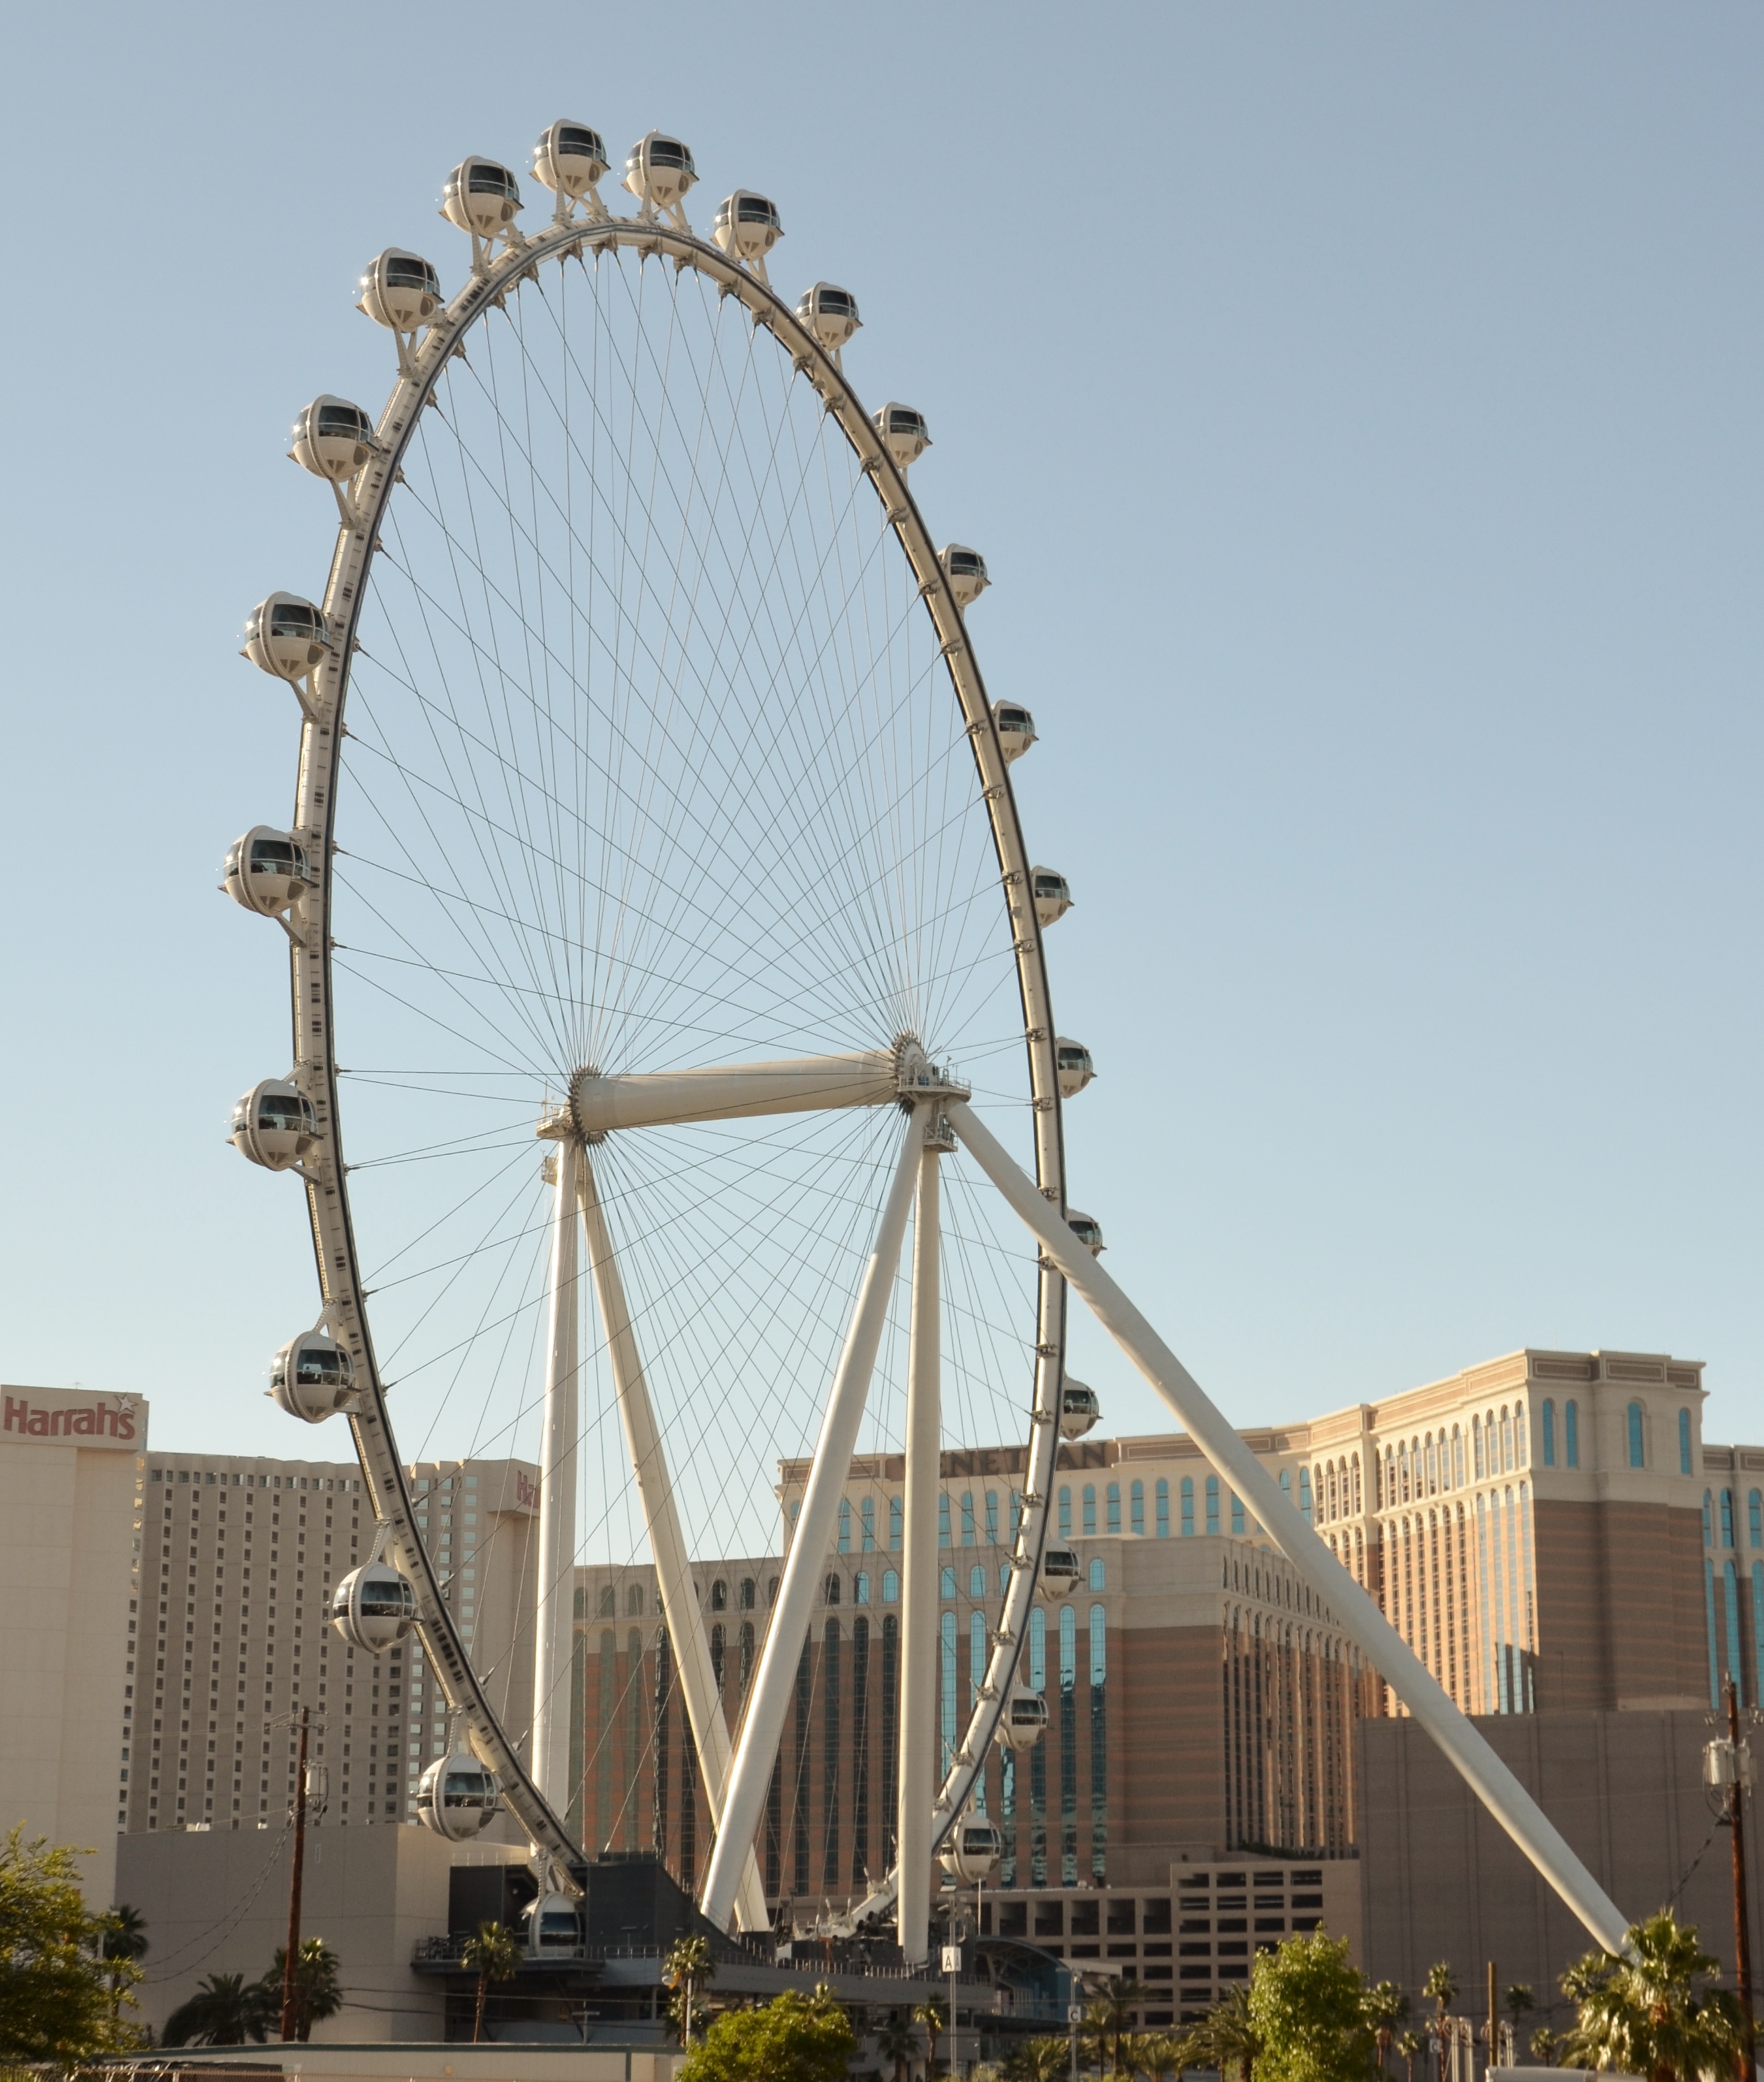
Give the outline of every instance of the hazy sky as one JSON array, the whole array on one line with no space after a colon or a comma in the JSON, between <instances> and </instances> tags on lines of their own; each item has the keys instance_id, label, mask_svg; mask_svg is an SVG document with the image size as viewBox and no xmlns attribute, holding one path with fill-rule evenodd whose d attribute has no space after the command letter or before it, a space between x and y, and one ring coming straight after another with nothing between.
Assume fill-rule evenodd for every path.
<instances>
[{"instance_id":1,"label":"hazy sky","mask_svg":"<svg viewBox=\"0 0 1764 2082\"><path fill-rule=\"evenodd\" d=\"M322 389L378 403L391 381L390 342L350 310L361 265L388 242L427 251L457 284L465 241L434 214L445 171L471 150L516 162L555 116L593 121L618 150L656 124L692 143L710 199L747 184L780 203L779 287L847 282L866 315L846 367L865 397L921 405L937 440L913 480L935 534L981 547L996 580L972 623L993 693L1028 701L1043 741L1016 772L1033 854L1070 876L1079 906L1049 943L1061 1027L1091 1045L1102 1075L1069 1114L1073 1198L1105 1222L1112 1267L1237 1422L1253 1424L1385 1395L1523 1344L1660 1349L1710 1362L1710 1436L1762 1435L1758 955L1760 11L1724 5L718 6L472 8L434 5L36 7L12 18L4 88L11 206L6 359L5 1123L0 1378L145 1392L161 1447L322 1452L259 1397L270 1351L315 1312L299 1189L249 1168L222 1140L231 1100L287 1056L283 943L213 892L226 843L288 812L294 711L235 651L245 611L272 587L318 592L334 527L327 493L282 459L293 411ZM1120 1430L1159 1422L1150 1396L1080 1321L1074 1355Z\"/></svg>"}]
</instances>

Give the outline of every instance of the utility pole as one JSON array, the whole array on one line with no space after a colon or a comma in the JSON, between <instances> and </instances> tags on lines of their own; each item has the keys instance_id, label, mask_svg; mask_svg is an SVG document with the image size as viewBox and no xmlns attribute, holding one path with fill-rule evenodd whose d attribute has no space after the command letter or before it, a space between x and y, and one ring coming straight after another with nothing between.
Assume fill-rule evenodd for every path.
<instances>
[{"instance_id":1,"label":"utility pole","mask_svg":"<svg viewBox=\"0 0 1764 2082\"><path fill-rule=\"evenodd\" d=\"M280 2034L285 2042L296 2037L297 2001L297 1976L300 1942L310 1706L302 1705L301 1712L294 1799L294 1830L288 1933L285 1960Z\"/></svg>"},{"instance_id":2,"label":"utility pole","mask_svg":"<svg viewBox=\"0 0 1764 2082\"><path fill-rule=\"evenodd\" d=\"M1491 1960L1487 1963L1488 2055L1488 2068L1491 2071L1500 2064L1497 2015L1497 1971L1496 1962Z\"/></svg>"},{"instance_id":3,"label":"utility pole","mask_svg":"<svg viewBox=\"0 0 1764 2082\"><path fill-rule=\"evenodd\" d=\"M1749 1751L1741 1739L1737 1684L1731 1675L1726 1684L1728 1739L1735 1764L1728 1795L1732 1846L1737 1991L1743 2013L1745 2082L1753 2082L1757 2059L1745 1857L1744 1796L1752 1776Z\"/></svg>"}]
</instances>

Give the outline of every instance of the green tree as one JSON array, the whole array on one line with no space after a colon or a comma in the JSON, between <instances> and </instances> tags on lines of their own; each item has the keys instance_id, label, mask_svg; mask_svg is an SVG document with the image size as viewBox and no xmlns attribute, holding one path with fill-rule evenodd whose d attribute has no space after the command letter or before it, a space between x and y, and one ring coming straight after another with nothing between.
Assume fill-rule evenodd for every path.
<instances>
[{"instance_id":1,"label":"green tree","mask_svg":"<svg viewBox=\"0 0 1764 2082\"><path fill-rule=\"evenodd\" d=\"M1447 2021L1451 2005L1459 1990L1450 1962L1439 1960L1430 1967L1424 1987L1424 1994L1436 2004L1434 2016L1427 2028L1435 2041L1439 2073L1443 2076L1446 2071Z\"/></svg>"},{"instance_id":2,"label":"green tree","mask_svg":"<svg viewBox=\"0 0 1764 2082\"><path fill-rule=\"evenodd\" d=\"M1260 2032L1251 2010L1249 1989L1241 1986L1234 1988L1180 2038L1177 2046L1180 2067L1216 2068L1222 2076L1237 2076L1239 2082L1251 2082L1251 2071L1262 2054Z\"/></svg>"},{"instance_id":3,"label":"green tree","mask_svg":"<svg viewBox=\"0 0 1764 2082\"><path fill-rule=\"evenodd\" d=\"M1249 2009L1263 2048L1255 2064L1255 2082L1363 2082L1376 2064L1376 2037L1365 2014L1363 1979L1348 1960L1347 1941L1331 1940L1321 1928L1313 1934L1296 1936L1256 1958L1250 1983Z\"/></svg>"},{"instance_id":4,"label":"green tree","mask_svg":"<svg viewBox=\"0 0 1764 2082\"><path fill-rule=\"evenodd\" d=\"M338 2013L343 2006L338 1957L320 1937L312 1937L302 1941L295 1967L293 2021L295 2038L302 2043L310 2040L313 2025ZM285 1970L286 1948L277 1947L271 1968L259 1984L279 2030Z\"/></svg>"},{"instance_id":5,"label":"green tree","mask_svg":"<svg viewBox=\"0 0 1764 2082\"><path fill-rule=\"evenodd\" d=\"M128 1991L141 1978L139 1963L150 1948L145 1916L137 1909L128 1904L118 1904L99 1919L102 1934L99 1941L99 1955L107 1963L107 1974L112 1991L113 2017L120 2019L122 2002Z\"/></svg>"},{"instance_id":6,"label":"green tree","mask_svg":"<svg viewBox=\"0 0 1764 2082\"><path fill-rule=\"evenodd\" d=\"M1070 2046L1066 2038L1044 2037L1020 2041L1011 2050L1005 2063L1006 2082L1066 2082L1070 2066Z\"/></svg>"},{"instance_id":7,"label":"green tree","mask_svg":"<svg viewBox=\"0 0 1764 2082\"><path fill-rule=\"evenodd\" d=\"M884 2060L892 2063L896 2082L908 2082L909 2064L918 2047L916 2030L909 2017L903 2011L896 2008L884 2020L876 2034L878 2050Z\"/></svg>"},{"instance_id":8,"label":"green tree","mask_svg":"<svg viewBox=\"0 0 1764 2082\"><path fill-rule=\"evenodd\" d=\"M1084 2029L1098 2049L1099 2066L1107 2058L1112 2076L1123 2075L1123 2042L1132 2029L1133 2012L1145 2001L1146 1991L1135 1979L1107 1979L1087 2004Z\"/></svg>"},{"instance_id":9,"label":"green tree","mask_svg":"<svg viewBox=\"0 0 1764 2082\"><path fill-rule=\"evenodd\" d=\"M1563 1975L1563 1989L1578 2006L1578 2019L1563 2042L1564 2066L1618 2069L1663 2082L1724 2082L1741 2061L1745 2039L1743 2014L1734 1995L1721 1988L1698 1987L1720 1972L1720 1961L1702 1949L1694 1929L1681 1927L1669 1910L1629 1927L1622 1958L1601 1950L1587 1953Z\"/></svg>"},{"instance_id":10,"label":"green tree","mask_svg":"<svg viewBox=\"0 0 1764 2082\"><path fill-rule=\"evenodd\" d=\"M682 2044L690 2046L693 2037L693 2014L696 1994L714 1978L716 1963L708 1940L699 1935L678 1940L670 1950L663 1965L663 1983L675 1993L676 2003L672 2014Z\"/></svg>"},{"instance_id":11,"label":"green tree","mask_svg":"<svg viewBox=\"0 0 1764 2082\"><path fill-rule=\"evenodd\" d=\"M1416 2057L1422 2051L1424 2041L1413 2029L1404 2029L1395 2040L1396 2049L1404 2059L1406 2082L1414 2082L1414 2063Z\"/></svg>"},{"instance_id":12,"label":"green tree","mask_svg":"<svg viewBox=\"0 0 1764 2082\"><path fill-rule=\"evenodd\" d=\"M943 2004L934 2000L917 2006L912 2012L912 2021L926 2031L929 2048L926 2070L927 2080L935 2071L938 2041L946 2027L947 2013Z\"/></svg>"},{"instance_id":13,"label":"green tree","mask_svg":"<svg viewBox=\"0 0 1764 2082\"><path fill-rule=\"evenodd\" d=\"M1173 2034L1150 2031L1129 2034L1122 2042L1122 2058L1125 2073L1137 2082L1160 2082L1163 2077L1176 2072L1179 2064L1175 2058L1176 2041Z\"/></svg>"},{"instance_id":14,"label":"green tree","mask_svg":"<svg viewBox=\"0 0 1764 2082\"><path fill-rule=\"evenodd\" d=\"M265 1980L247 1983L242 1974L217 1973L206 1977L192 1996L172 2012L160 2038L162 2046L239 2046L249 2042L262 2044L279 2017L280 1985L272 2000Z\"/></svg>"},{"instance_id":15,"label":"green tree","mask_svg":"<svg viewBox=\"0 0 1764 2082\"><path fill-rule=\"evenodd\" d=\"M1380 2070L1385 2067L1396 2029L1407 2019L1410 2008L1409 1996L1395 1983L1386 1979L1367 1989L1362 2001L1365 2019L1374 2034Z\"/></svg>"},{"instance_id":16,"label":"green tree","mask_svg":"<svg viewBox=\"0 0 1764 2082\"><path fill-rule=\"evenodd\" d=\"M120 2016L141 1971L134 1959L103 1955L108 1919L88 1912L81 1891L75 1852L40 1838L27 1841L20 1826L0 1842L0 2058L25 2061L75 2061L98 2053L131 2050L140 2044L139 2028Z\"/></svg>"},{"instance_id":17,"label":"green tree","mask_svg":"<svg viewBox=\"0 0 1764 2082\"><path fill-rule=\"evenodd\" d=\"M717 2017L703 2038L690 2049L679 2071L678 2082L843 2082L858 2046L848 2019L838 2003L818 2003L788 1990L770 2004L751 2010L730 2011Z\"/></svg>"},{"instance_id":18,"label":"green tree","mask_svg":"<svg viewBox=\"0 0 1764 2082\"><path fill-rule=\"evenodd\" d=\"M475 1934L466 1941L460 1954L462 1966L477 1977L473 2042L480 2042L490 1983L513 1979L520 1962L522 1948L516 1935L498 1920L488 1920L480 1922Z\"/></svg>"},{"instance_id":19,"label":"green tree","mask_svg":"<svg viewBox=\"0 0 1764 2082\"><path fill-rule=\"evenodd\" d=\"M1559 2035L1546 2026L1540 2026L1532 2033L1529 2043L1534 2061L1539 2066L1547 2067L1555 2065L1561 2047L1561 2041Z\"/></svg>"}]
</instances>

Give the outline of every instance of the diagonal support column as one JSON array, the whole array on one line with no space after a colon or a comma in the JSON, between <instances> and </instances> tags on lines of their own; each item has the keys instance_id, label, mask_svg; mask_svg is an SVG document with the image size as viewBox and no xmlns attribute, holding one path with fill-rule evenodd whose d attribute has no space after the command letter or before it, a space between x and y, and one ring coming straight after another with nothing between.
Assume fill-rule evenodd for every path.
<instances>
[{"instance_id":1,"label":"diagonal support column","mask_svg":"<svg viewBox=\"0 0 1764 2082\"><path fill-rule=\"evenodd\" d=\"M1077 1240L1062 1217L964 1102L953 1102L944 1109L952 1127L1064 1277L1173 1412L1214 1468L1248 1506L1270 1536L1447 1756L1498 1823L1599 1944L1616 1954L1623 1951L1627 1921L1518 1781L1280 1490L1279 1486L1112 1278Z\"/></svg>"},{"instance_id":2,"label":"diagonal support column","mask_svg":"<svg viewBox=\"0 0 1764 2082\"><path fill-rule=\"evenodd\" d=\"M574 1629L575 1498L579 1427L578 1344L579 1145L572 1136L557 1144L542 1455L530 1771L543 1800L561 1817L569 1811L570 1691Z\"/></svg>"},{"instance_id":3,"label":"diagonal support column","mask_svg":"<svg viewBox=\"0 0 1764 2082\"><path fill-rule=\"evenodd\" d=\"M589 1154L584 1148L580 1152L580 1202L590 1266L606 1341L622 1427L640 1500L660 1595L714 1826L720 1824L732 1749L701 1609L694 1589L689 1552L680 1526L665 1452L657 1427L620 1274ZM764 1930L768 1924L761 1877L750 1848L736 1898L736 1918L743 1930Z\"/></svg>"},{"instance_id":4,"label":"diagonal support column","mask_svg":"<svg viewBox=\"0 0 1764 2082\"><path fill-rule=\"evenodd\" d=\"M897 1929L901 1951L909 1967L927 1960L936 1757L933 1734L937 1709L939 1596L939 1496L940 1483L940 1154L951 1143L941 1119L926 1131L920 1153L914 1220L905 1461L901 1686L898 1747Z\"/></svg>"},{"instance_id":5,"label":"diagonal support column","mask_svg":"<svg viewBox=\"0 0 1764 2082\"><path fill-rule=\"evenodd\" d=\"M894 1281L920 1158L925 1109L915 1106L908 1123L827 1403L805 1491L733 1760L724 1812L704 1883L701 1911L720 1928L728 1929L742 1868L753 1843L841 1496L846 1486Z\"/></svg>"}]
</instances>

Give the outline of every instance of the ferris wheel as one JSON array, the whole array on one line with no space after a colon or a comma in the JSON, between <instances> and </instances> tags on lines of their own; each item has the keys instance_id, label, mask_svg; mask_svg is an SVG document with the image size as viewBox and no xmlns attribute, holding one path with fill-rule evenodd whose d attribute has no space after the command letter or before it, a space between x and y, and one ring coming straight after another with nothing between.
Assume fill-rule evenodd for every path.
<instances>
[{"instance_id":1,"label":"ferris wheel","mask_svg":"<svg viewBox=\"0 0 1764 2082\"><path fill-rule=\"evenodd\" d=\"M1095 1395L1064 1375L1066 1282L985 1170L956 1155L956 1129L1019 1175L1092 1253L1101 1232L1066 1203L1061 1106L1091 1080L1088 1052L1056 1033L1042 940L1073 900L1025 845L1009 773L1036 737L1028 709L987 697L966 619L989 575L973 549L935 546L908 485L931 439L918 409L860 405L842 363L861 323L855 296L824 281L790 304L767 276L783 224L770 199L736 189L699 237L685 210L697 174L685 143L652 131L626 162L631 214L608 211L601 135L563 120L534 150L550 220L524 230L516 174L471 157L448 178L441 211L471 243L464 284L449 297L426 258L391 248L364 276L359 310L392 335L397 379L379 414L327 394L300 413L292 455L333 490L339 532L321 597L274 592L249 617L245 655L293 693L302 725L293 822L247 832L227 857L228 891L289 937L293 1061L238 1102L232 1139L251 1161L304 1180L323 1309L276 1357L272 1393L298 1418L349 1421L380 1529L370 1561L337 1589L335 1623L371 1651L419 1632L458 1735L423 1776L419 1814L446 1835L472 1834L504 1802L564 1887L584 1852L568 1824L573 1586L579 1559L652 1567L715 1836L699 1899L724 1927L766 1923L753 1845L829 1553L874 1517L854 1469L902 1454L906 1473L874 1541L899 1571L900 1748L895 1869L860 1891L855 1924L900 1912L902 1949L922 1958L933 1857L983 1868L997 1835L969 1806L990 1748L1037 1740L1046 1709L1018 1675L1032 1601L1076 1568L1047 1538L1056 1445L1097 1421ZM404 1468L438 1428L489 1452L538 1433L542 1469L530 1739L521 1753L416 1515ZM1023 1452L982 1592L958 1726L939 1743L939 1448L1002 1443ZM732 1716L693 1576L699 1557L783 1553L774 1598ZM785 1523L779 1468L808 1465Z\"/></svg>"}]
</instances>

